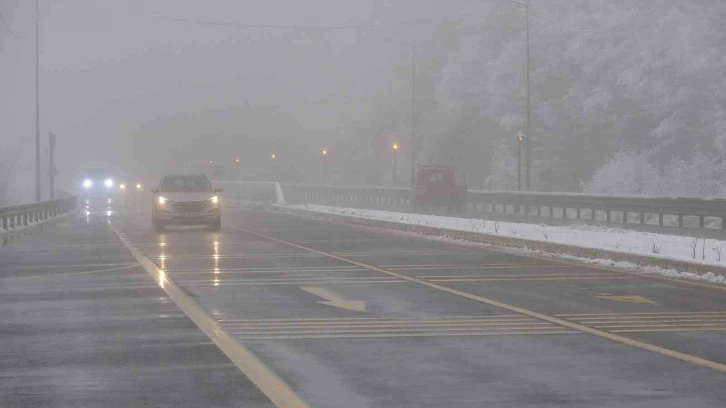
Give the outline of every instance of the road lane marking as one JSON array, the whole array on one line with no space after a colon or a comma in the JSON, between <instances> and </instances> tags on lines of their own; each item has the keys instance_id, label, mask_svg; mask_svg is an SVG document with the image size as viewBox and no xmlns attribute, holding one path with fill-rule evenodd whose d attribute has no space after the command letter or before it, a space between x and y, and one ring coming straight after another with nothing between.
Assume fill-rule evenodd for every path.
<instances>
[{"instance_id":1,"label":"road lane marking","mask_svg":"<svg viewBox=\"0 0 726 408\"><path fill-rule=\"evenodd\" d=\"M399 337L403 335L468 335L472 333L479 335L493 335L501 333L514 334L532 334L560 332L570 332L554 324L522 315L496 315L477 318L458 316L440 318L415 318L401 319L352 318L327 321L320 319L315 320L305 319L291 319L284 321L227 322L222 324L231 334L245 339L274 338L324 338L320 336L332 338L340 338L347 336Z\"/></svg>"},{"instance_id":2,"label":"road lane marking","mask_svg":"<svg viewBox=\"0 0 726 408\"><path fill-rule=\"evenodd\" d=\"M629 316L647 316L670 315L710 315L715 314L722 315L726 315L726 311L701 311L697 312L646 312L624 313L606 313L584 314L554 314L555 317L575 318L586 317L588 318L593 317L606 317Z\"/></svg>"},{"instance_id":3,"label":"road lane marking","mask_svg":"<svg viewBox=\"0 0 726 408\"><path fill-rule=\"evenodd\" d=\"M167 268L166 273L185 273L190 272L197 273L201 273L209 271L217 271L221 273L227 273L238 272L245 273L268 272L273 273L273 272L318 271L368 271L367 269L358 267L342 265L343 266L319 267L296 267L274 268L268 268L264 267L258 268L216 268L176 269ZM166 255L170 257L174 255Z\"/></svg>"},{"instance_id":4,"label":"road lane marking","mask_svg":"<svg viewBox=\"0 0 726 408\"><path fill-rule=\"evenodd\" d=\"M352 300L345 299L329 290L321 287L300 287L301 290L322 298L327 299L324 301L317 301L316 303L359 312L366 312L366 301Z\"/></svg>"},{"instance_id":5,"label":"road lane marking","mask_svg":"<svg viewBox=\"0 0 726 408\"><path fill-rule=\"evenodd\" d=\"M388 328L375 328L325 329L289 330L275 330L259 331L237 330L230 330L229 333L236 336L275 335L297 335L320 334L389 334L412 333L439 333L443 332L450 333L483 332L495 332L501 330L505 330L509 332L531 332L559 330L550 324L538 327L521 325L520 326L512 325L507 326L503 325L495 327L457 327L453 328L447 327Z\"/></svg>"},{"instance_id":6,"label":"road lane marking","mask_svg":"<svg viewBox=\"0 0 726 408\"><path fill-rule=\"evenodd\" d=\"M638 295L618 295L606 293L602 293L594 297L596 298L620 302L638 304L656 304L656 303L642 296Z\"/></svg>"},{"instance_id":7,"label":"road lane marking","mask_svg":"<svg viewBox=\"0 0 726 408\"><path fill-rule=\"evenodd\" d=\"M185 292L156 265L132 244L122 232L111 226L112 230L118 235L124 245L156 283L161 287L172 300L232 362L243 374L251 381L279 408L310 408L281 378L268 367L253 353L233 337L206 312L196 300Z\"/></svg>"},{"instance_id":8,"label":"road lane marking","mask_svg":"<svg viewBox=\"0 0 726 408\"><path fill-rule=\"evenodd\" d=\"M231 283L249 283L288 282L292 281L301 282L313 282L333 280L342 282L347 281L351 281L370 280L370 279L387 281L392 280L400 280L395 278L389 277L374 276L354 277L322 276L309 276L293 277L285 276L283 277L259 278L251 278L247 279L233 278L219 279L220 282ZM177 279L177 283L199 283L208 282L210 279L190 279Z\"/></svg>"},{"instance_id":9,"label":"road lane marking","mask_svg":"<svg viewBox=\"0 0 726 408\"><path fill-rule=\"evenodd\" d=\"M537 320L526 316L514 315L515 316L504 318L473 318L461 319L457 318L421 319L364 319L360 318L340 319L297 319L281 321L272 320L260 321L241 321L233 320L219 321L228 327L237 326L253 327L262 326L266 327L289 326L315 326L324 325L328 326L379 325L436 324L481 323L502 322L540 322Z\"/></svg>"},{"instance_id":10,"label":"road lane marking","mask_svg":"<svg viewBox=\"0 0 726 408\"><path fill-rule=\"evenodd\" d=\"M359 257L382 256L390 257L391 256L431 256L454 255L458 256L463 255L480 255L482 252L462 252L440 251L441 252L433 251L422 251L418 252L414 251L406 251L408 252L400 251L401 252L388 251L390 252L382 251L376 252L343 253L330 253L333 255L344 257Z\"/></svg>"},{"instance_id":11,"label":"road lane marking","mask_svg":"<svg viewBox=\"0 0 726 408\"><path fill-rule=\"evenodd\" d=\"M0 278L0 281L15 280L22 280L43 278L56 277L65 277L69 276L82 275L95 274L107 272L123 270L128 269L135 268L141 266L137 263L129 265L113 268L97 270L74 272L62 273L52 274L54 273L40 275L24 276L14 277Z\"/></svg>"},{"instance_id":12,"label":"road lane marking","mask_svg":"<svg viewBox=\"0 0 726 408\"><path fill-rule=\"evenodd\" d=\"M415 275L419 278L443 279L454 278L516 278L559 277L581 276L586 277L598 277L602 275L598 274L583 274L577 273L573 274L569 273L532 273L526 274L522 273L514 274L488 274L470 273L472 274L460 275L451 274L449 275Z\"/></svg>"},{"instance_id":13,"label":"road lane marking","mask_svg":"<svg viewBox=\"0 0 726 408\"><path fill-rule=\"evenodd\" d=\"M237 324L226 324L225 327L232 328L236 330L242 329L251 331L299 329L303 330L328 329L352 329L385 328L387 327L396 328L444 327L456 327L515 326L531 327L540 326L552 326L551 323L534 320L515 320L487 321L482 322L478 321L440 322L420 322L414 321L394 323L367 323L357 322L347 323L339 322L335 324L318 323L314 324L299 324L295 323L283 324L245 324L241 325Z\"/></svg>"},{"instance_id":14,"label":"road lane marking","mask_svg":"<svg viewBox=\"0 0 726 408\"><path fill-rule=\"evenodd\" d=\"M426 276L418 276L416 278L425 279L431 282L473 282L496 281L549 281L572 280L626 280L633 279L632 277L614 276L605 276L599 277L574 275L564 276L546 276L540 277L531 275L527 277L504 277L494 278L485 276L464 278L440 278L430 279Z\"/></svg>"},{"instance_id":15,"label":"road lane marking","mask_svg":"<svg viewBox=\"0 0 726 408\"><path fill-rule=\"evenodd\" d=\"M584 318L576 319L571 318L567 320L575 320L584 323L612 322L629 321L697 321L726 320L726 315L701 315L689 316L691 315L677 316L658 315L654 316L625 316L603 317Z\"/></svg>"},{"instance_id":16,"label":"road lane marking","mask_svg":"<svg viewBox=\"0 0 726 408\"><path fill-rule=\"evenodd\" d=\"M613 333L642 333L665 332L717 332L726 331L726 328L679 328L647 329L642 329L620 329L612 330Z\"/></svg>"},{"instance_id":17,"label":"road lane marking","mask_svg":"<svg viewBox=\"0 0 726 408\"><path fill-rule=\"evenodd\" d=\"M227 283L221 280L211 280L204 282L191 283L182 281L179 283L185 286L214 286L218 287L227 286L264 286L287 285L293 285L297 286L314 283L317 284L368 284L381 284L404 283L409 283L403 280L384 280L379 278L377 279L355 281L347 281L331 279L332 280L318 281L293 281L271 282L237 282Z\"/></svg>"},{"instance_id":18,"label":"road lane marking","mask_svg":"<svg viewBox=\"0 0 726 408\"><path fill-rule=\"evenodd\" d=\"M335 317L326 317L324 318L280 318L258 319L218 319L217 321L221 323L236 322L246 322L255 323L260 322L264 323L271 322L313 322L320 321L324 322L335 321L380 321L384 322L391 321L407 321L412 319L400 318L368 317L337 318ZM519 314L492 314L490 315L474 315L440 316L417 319L423 321L432 320L455 319L459 318L466 319L474 319L517 318L528 318Z\"/></svg>"},{"instance_id":19,"label":"road lane marking","mask_svg":"<svg viewBox=\"0 0 726 408\"><path fill-rule=\"evenodd\" d=\"M279 335L257 336L250 337L244 336L237 337L247 341L257 341L308 339L339 339L362 338L395 338L418 337L466 337L505 336L542 336L540 335L583 334L578 331L559 329L561 330L541 331L533 332L511 331L452 332L407 333L391 333L377 334L373 333L363 334L356 333L346 334L320 334L298 335Z\"/></svg>"},{"instance_id":20,"label":"road lane marking","mask_svg":"<svg viewBox=\"0 0 726 408\"><path fill-rule=\"evenodd\" d=\"M66 269L88 267L100 268L111 267L122 267L132 265L137 265L133 262L113 263L80 264L61 264L57 263L50 263L27 265L28 264L14 266L10 265L3 266L4 270L8 271L13 270L37 269L39 268L47 270L50 267L57 269Z\"/></svg>"},{"instance_id":21,"label":"road lane marking","mask_svg":"<svg viewBox=\"0 0 726 408\"><path fill-rule=\"evenodd\" d=\"M162 255L160 254L147 256L150 259L157 259L173 257L174 260L182 260L186 261L195 260L205 260L228 259L254 259L277 258L317 258L321 255L313 254L291 254L258 254L236 255L177 255Z\"/></svg>"},{"instance_id":22,"label":"road lane marking","mask_svg":"<svg viewBox=\"0 0 726 408\"><path fill-rule=\"evenodd\" d=\"M547 322L526 324L516 323L504 323L473 325L453 325L447 326L437 325L415 326L404 327L400 326L396 327L377 326L371 327L315 327L297 328L293 327L263 328L247 329L249 328L239 328L229 329L230 333L236 335L271 334L307 334L330 333L390 333L413 332L466 331L499 330L503 329L510 330L545 330L560 329Z\"/></svg>"},{"instance_id":23,"label":"road lane marking","mask_svg":"<svg viewBox=\"0 0 726 408\"><path fill-rule=\"evenodd\" d=\"M597 329L577 323L516 306L511 305L491 299L444 286L418 278L409 276L357 261L310 248L282 240L239 227L232 227L249 234L275 242L307 251L378 272L442 291L465 298L514 312L529 316L571 329L590 334L613 341L698 365L720 371L726 372L726 365L717 362L647 343L609 332Z\"/></svg>"},{"instance_id":24,"label":"road lane marking","mask_svg":"<svg viewBox=\"0 0 726 408\"><path fill-rule=\"evenodd\" d=\"M645 280L666 281L682 285L693 286L724 291L726 291L726 285L704 283L682 278L676 278L650 273L646 273L626 270L599 264L585 263L591 259L585 259L584 257L582 261L568 260L561 257L557 257L557 254L545 255L539 255L531 252L527 253L523 252L515 252L510 249L498 248L487 244L486 249L495 252L518 256L526 258L554 262L558 264L605 272L613 272L640 278ZM459 243L465 245L476 245L473 243Z\"/></svg>"},{"instance_id":25,"label":"road lane marking","mask_svg":"<svg viewBox=\"0 0 726 408\"><path fill-rule=\"evenodd\" d=\"M536 269L545 269L549 268L560 269L575 269L575 266L547 265L508 264L497 265L496 263L491 265L464 266L448 265L383 265L379 267L391 270L438 270L442 269L465 270L496 269L519 269L523 268ZM594 273L602 273L597 271Z\"/></svg>"},{"instance_id":26,"label":"road lane marking","mask_svg":"<svg viewBox=\"0 0 726 408\"><path fill-rule=\"evenodd\" d=\"M482 249L481 254L488 252L494 252L522 258L550 262L560 265L593 270L613 272L637 277L645 280L668 281L676 284L701 287L711 289L726 291L726 285L704 283L686 279L669 277L661 275L626 270L599 264L587 263L590 259L574 260L568 260L554 253L547 255L539 255L533 252L517 251L510 247L504 247L481 243L458 240L454 242L444 237L428 235L415 234L407 231L403 231L376 226L346 223L345 226L351 229L365 230L370 233L378 233L383 230L388 235L396 235L431 242L444 242L448 244ZM320 222L340 226L341 222L310 216L304 217ZM292 217L300 217L292 214L286 214ZM386 269L386 266L379 266Z\"/></svg>"},{"instance_id":27,"label":"road lane marking","mask_svg":"<svg viewBox=\"0 0 726 408\"><path fill-rule=\"evenodd\" d=\"M667 327L676 328L681 327L685 328L706 327L712 328L717 327L726 328L726 322L716 323L693 323L687 322L663 323L637 322L639 323L606 324L597 324L592 326L601 329L605 329L611 331L610 329L639 328L652 328Z\"/></svg>"}]
</instances>

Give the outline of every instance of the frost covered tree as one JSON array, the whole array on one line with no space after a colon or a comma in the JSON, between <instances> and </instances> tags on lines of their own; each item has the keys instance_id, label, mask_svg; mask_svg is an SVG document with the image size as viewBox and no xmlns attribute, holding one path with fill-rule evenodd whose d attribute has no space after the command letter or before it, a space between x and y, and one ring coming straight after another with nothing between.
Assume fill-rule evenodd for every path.
<instances>
[{"instance_id":1,"label":"frost covered tree","mask_svg":"<svg viewBox=\"0 0 726 408\"><path fill-rule=\"evenodd\" d=\"M666 174L672 160L691 164L695 152L715 150L726 154L726 83L723 72L726 61L726 2L715 0L684 0L680 2L616 0L531 0L531 67L533 168L547 173L538 178L549 185L535 183L535 189L576 191L590 180L611 170L597 170L624 145L645 154L657 171ZM446 50L446 62L440 69L441 79L436 87L441 109L436 115L446 117L450 128L458 129L455 135L444 134L429 142L437 146L445 139L462 136L485 138L491 147L483 154L494 160L496 141L506 134L523 128L525 121L525 48L523 12L508 2L479 2L476 17L456 19L453 47ZM467 132L461 128L474 127L481 123L490 124L486 132ZM653 186L637 182L644 190L626 188L633 193L653 192ZM431 47L422 49L422 54L441 52L440 48ZM491 163L484 159L480 171L486 172ZM431 44L436 44L437 32L433 30ZM462 108L475 114L460 115ZM447 36L452 36L452 30L445 30Z\"/></svg>"},{"instance_id":2,"label":"frost covered tree","mask_svg":"<svg viewBox=\"0 0 726 408\"><path fill-rule=\"evenodd\" d=\"M517 190L517 160L512 151L513 149L511 145L500 141L496 145L489 171L489 174L485 182L485 188L492 190Z\"/></svg>"},{"instance_id":3,"label":"frost covered tree","mask_svg":"<svg viewBox=\"0 0 726 408\"><path fill-rule=\"evenodd\" d=\"M726 191L725 185L726 179L723 165L720 159L711 155L700 153L695 153L691 160L674 159L665 171L662 181L662 194L677 194L683 196L723 196Z\"/></svg>"},{"instance_id":4,"label":"frost covered tree","mask_svg":"<svg viewBox=\"0 0 726 408\"><path fill-rule=\"evenodd\" d=\"M661 192L659 170L650 162L647 153L636 153L625 151L620 151L603 165L588 182L583 184L584 193L599 194L656 194Z\"/></svg>"}]
</instances>

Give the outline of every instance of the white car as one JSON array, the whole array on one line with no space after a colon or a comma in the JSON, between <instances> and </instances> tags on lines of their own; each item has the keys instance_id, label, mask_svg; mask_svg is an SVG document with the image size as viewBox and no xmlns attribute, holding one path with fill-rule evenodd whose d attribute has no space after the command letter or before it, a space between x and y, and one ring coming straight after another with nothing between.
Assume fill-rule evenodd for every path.
<instances>
[{"instance_id":1,"label":"white car","mask_svg":"<svg viewBox=\"0 0 726 408\"><path fill-rule=\"evenodd\" d=\"M152 190L152 225L157 232L161 232L168 225L207 225L212 231L219 231L221 227L221 189L213 189L212 184L205 175L168 175L162 179L157 189Z\"/></svg>"}]
</instances>

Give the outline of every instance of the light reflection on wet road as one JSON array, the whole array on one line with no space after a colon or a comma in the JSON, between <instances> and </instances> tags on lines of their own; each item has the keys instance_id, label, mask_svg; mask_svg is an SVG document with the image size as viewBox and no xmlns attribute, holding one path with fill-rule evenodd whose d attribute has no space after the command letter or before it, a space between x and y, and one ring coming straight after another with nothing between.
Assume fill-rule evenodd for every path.
<instances>
[{"instance_id":1,"label":"light reflection on wet road","mask_svg":"<svg viewBox=\"0 0 726 408\"><path fill-rule=\"evenodd\" d=\"M42 241L48 244L32 262L54 262L53 274L77 271L62 266L80 252L84 254L75 264L110 264L129 268L68 281L75 292L65 293L62 303L83 295L87 308L106 298L100 294L119 286L130 304L138 300L132 321L176 312L177 322L160 334L143 326L123 327L117 332L137 335L133 343L119 343L119 349L148 347L149 339L174 333L172 344L203 344L215 350L197 362L179 354L178 361L193 365L225 363L213 375L228 399L213 400L224 406L233 399L242 406L265 405L265 400L234 367L216 349L168 300L107 226L114 228L167 278L155 280L179 287L182 298L199 305L223 331L258 357L264 366L290 386L294 394L313 407L461 407L500 406L717 407L726 405L725 374L698 361L725 365L726 303L722 291L643 279L627 275L410 236L259 211L226 209L221 233L192 227L172 228L158 235L151 230L148 211L122 208L108 216L102 212L81 215L71 228L59 228L46 237L27 240L23 247ZM172 381L197 397L189 399L205 406L216 393L203 387L208 383L190 375ZM654 352L579 330L582 325L601 333L618 333L631 342L644 342L673 352ZM27 292L57 302L49 293L60 286L46 284L19 284L7 290ZM162 311L142 307L147 291L155 299L167 299ZM90 320L123 321L120 316L87 312ZM19 267L30 261L4 254L3 262ZM141 396L146 388L134 383L123 389L131 402L135 386ZM116 358L121 365L127 357L123 354ZM14 343L21 354L30 352ZM49 325L49 316L37 324ZM202 381L189 386L183 381ZM552 317L545 321L534 314ZM117 313L132 313L121 307Z\"/></svg>"}]
</instances>

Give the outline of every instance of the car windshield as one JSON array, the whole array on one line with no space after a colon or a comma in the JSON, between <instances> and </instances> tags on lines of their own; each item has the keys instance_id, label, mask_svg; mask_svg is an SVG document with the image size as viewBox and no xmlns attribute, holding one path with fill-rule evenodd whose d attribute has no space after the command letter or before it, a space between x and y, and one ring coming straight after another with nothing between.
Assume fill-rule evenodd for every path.
<instances>
[{"instance_id":1,"label":"car windshield","mask_svg":"<svg viewBox=\"0 0 726 408\"><path fill-rule=\"evenodd\" d=\"M161 192L204 192L212 190L209 180L203 176L175 176L173 177L168 177L164 179L161 188Z\"/></svg>"}]
</instances>

